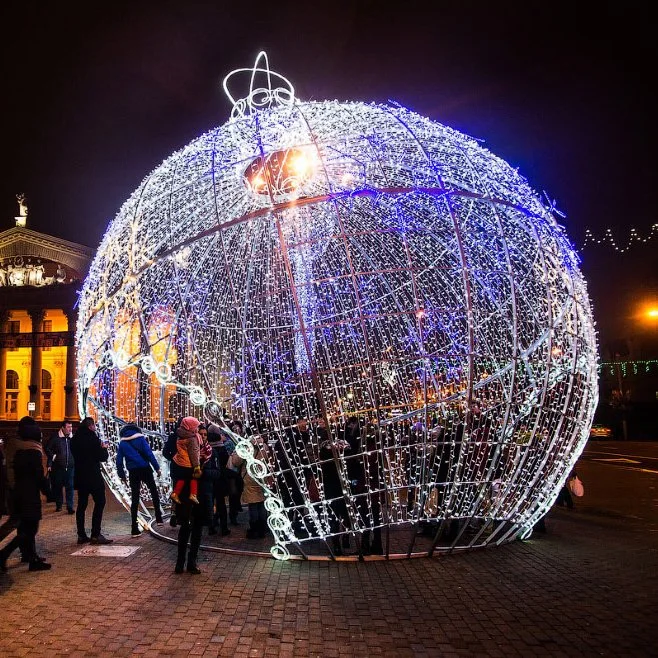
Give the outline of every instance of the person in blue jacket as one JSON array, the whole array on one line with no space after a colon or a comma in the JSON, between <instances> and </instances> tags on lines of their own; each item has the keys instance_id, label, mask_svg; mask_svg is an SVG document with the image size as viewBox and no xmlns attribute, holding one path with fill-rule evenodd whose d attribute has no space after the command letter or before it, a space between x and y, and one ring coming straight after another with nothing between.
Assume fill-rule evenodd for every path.
<instances>
[{"instance_id":1,"label":"person in blue jacket","mask_svg":"<svg viewBox=\"0 0 658 658\"><path fill-rule=\"evenodd\" d=\"M151 495L154 507L157 525L162 523L162 513L158 491L154 479L153 470L160 476L160 467L142 430L134 424L127 424L121 428L119 434L120 438L116 458L117 473L125 484L126 478L124 467L124 460L128 471L131 494L131 536L136 537L142 534L137 522L137 514L139 506L141 484L145 483Z\"/></svg>"}]
</instances>

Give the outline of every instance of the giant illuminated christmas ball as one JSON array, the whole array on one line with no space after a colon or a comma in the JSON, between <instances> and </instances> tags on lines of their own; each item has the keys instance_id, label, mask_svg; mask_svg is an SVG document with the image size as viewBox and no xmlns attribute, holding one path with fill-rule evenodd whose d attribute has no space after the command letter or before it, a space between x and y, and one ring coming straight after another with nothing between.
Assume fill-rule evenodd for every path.
<instances>
[{"instance_id":1,"label":"giant illuminated christmas ball","mask_svg":"<svg viewBox=\"0 0 658 658\"><path fill-rule=\"evenodd\" d=\"M134 421L147 430L156 451L178 417L189 414L222 423L222 416L242 419L252 432L269 443L269 450L256 453L247 439L237 445L250 471L265 488L276 557L340 551L340 535L349 535L362 552L370 550L412 554L504 542L528 531L552 503L585 444L597 400L596 339L589 299L577 257L550 204L541 199L515 169L467 136L395 104L298 101L288 80L272 72L261 54L251 74L249 95L233 100L234 74L224 84L235 105L230 119L173 154L144 179L108 227L81 294L77 338L81 414L97 416L100 431L116 446L120 424ZM106 475L112 487L125 502L127 494L110 463Z\"/></svg>"}]
</instances>

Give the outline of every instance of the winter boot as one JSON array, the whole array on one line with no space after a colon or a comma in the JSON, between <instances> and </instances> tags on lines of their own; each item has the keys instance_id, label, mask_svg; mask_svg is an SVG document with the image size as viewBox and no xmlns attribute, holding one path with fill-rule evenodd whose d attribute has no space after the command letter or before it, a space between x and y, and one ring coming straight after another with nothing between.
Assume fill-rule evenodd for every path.
<instances>
[{"instance_id":1,"label":"winter boot","mask_svg":"<svg viewBox=\"0 0 658 658\"><path fill-rule=\"evenodd\" d=\"M250 523L249 527L246 532L246 538L249 539L255 539L259 536L258 533L258 521Z\"/></svg>"},{"instance_id":2,"label":"winter boot","mask_svg":"<svg viewBox=\"0 0 658 658\"><path fill-rule=\"evenodd\" d=\"M197 556L196 551L190 550L188 555L187 568L187 572L194 575L198 575L201 574L201 570L198 568L197 561Z\"/></svg>"},{"instance_id":3,"label":"winter boot","mask_svg":"<svg viewBox=\"0 0 658 658\"><path fill-rule=\"evenodd\" d=\"M187 541L187 537L183 537L184 541L179 540L176 565L174 570L176 574L183 574L185 567L185 558Z\"/></svg>"},{"instance_id":4,"label":"winter boot","mask_svg":"<svg viewBox=\"0 0 658 658\"><path fill-rule=\"evenodd\" d=\"M264 538L267 536L267 532L268 528L267 523L265 520L259 520L258 523L257 530L257 534L258 538Z\"/></svg>"}]
</instances>

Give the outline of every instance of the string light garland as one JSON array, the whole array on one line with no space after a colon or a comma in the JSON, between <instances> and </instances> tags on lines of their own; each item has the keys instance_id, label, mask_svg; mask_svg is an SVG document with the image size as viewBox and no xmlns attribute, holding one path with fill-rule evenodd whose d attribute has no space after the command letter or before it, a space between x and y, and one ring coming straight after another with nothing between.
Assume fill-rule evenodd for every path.
<instances>
[{"instance_id":1,"label":"string light garland","mask_svg":"<svg viewBox=\"0 0 658 658\"><path fill-rule=\"evenodd\" d=\"M607 372L611 375L616 375L619 369L621 369L622 376L626 377L631 370L634 375L641 373L639 372L649 373L654 369L658 369L658 362L657 358L652 360L610 361L602 362L599 365L600 372Z\"/></svg>"},{"instance_id":2,"label":"string light garland","mask_svg":"<svg viewBox=\"0 0 658 658\"><path fill-rule=\"evenodd\" d=\"M597 236L588 228L585 232L585 237L582 248L583 249L589 245L608 245L616 251L623 253L627 252L632 247L641 244L645 244L651 241L654 237L658 236L658 223L654 223L647 235L643 237L634 227L630 229L629 237L625 240L625 244L620 246L615 238L611 228L606 228L602 235Z\"/></svg>"},{"instance_id":3,"label":"string light garland","mask_svg":"<svg viewBox=\"0 0 658 658\"><path fill-rule=\"evenodd\" d=\"M388 532L409 527L409 554L413 553L418 525L434 527L426 552L501 543L526 534L551 505L586 442L598 397L595 329L585 282L578 268L578 256L548 205L514 169L469 137L399 106L330 101L301 102L286 79L272 72L262 53L250 73L249 95L234 99L232 119L176 152L148 175L108 226L81 293L77 336L80 413L93 415L114 452L120 425L130 421L144 427L156 452L178 417L191 414L220 422L224 411L269 441L269 458L255 460L249 439L233 436L250 472L265 488L276 558L305 555L318 543L334 556L341 537L351 536L362 551ZM105 473L112 489L127 505L129 496L110 462ZM446 545L441 532L454 522L459 531Z\"/></svg>"}]
</instances>

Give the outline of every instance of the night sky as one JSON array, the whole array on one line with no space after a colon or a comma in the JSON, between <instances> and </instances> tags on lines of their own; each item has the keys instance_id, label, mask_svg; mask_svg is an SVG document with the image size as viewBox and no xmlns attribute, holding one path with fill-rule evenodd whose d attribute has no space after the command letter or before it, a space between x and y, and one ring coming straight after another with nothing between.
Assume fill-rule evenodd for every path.
<instances>
[{"instance_id":1,"label":"night sky","mask_svg":"<svg viewBox=\"0 0 658 658\"><path fill-rule=\"evenodd\" d=\"M273 2L179 2L91 3L77 7L75 3L6 2L0 10L4 176L0 180L0 230L14 226L15 194L25 191L30 208L29 227L95 247L112 217L145 176L178 148L227 119L230 109L220 81L229 70L251 65L258 50L267 49L272 67L292 80L300 99L391 100L485 141L489 149L519 169L537 191L546 190L568 216L562 221L576 246L582 245L585 227L600 232L610 226L623 243L632 226L645 235L658 219L656 192L656 37L647 2L600 3L522 2L328 2ZM620 256L609 247L586 248L582 254L604 349L617 336L638 333L641 324L633 317L643 300L658 299L658 236Z\"/></svg>"}]
</instances>

